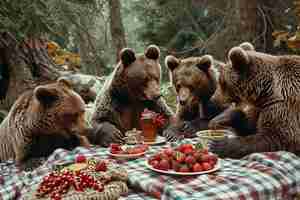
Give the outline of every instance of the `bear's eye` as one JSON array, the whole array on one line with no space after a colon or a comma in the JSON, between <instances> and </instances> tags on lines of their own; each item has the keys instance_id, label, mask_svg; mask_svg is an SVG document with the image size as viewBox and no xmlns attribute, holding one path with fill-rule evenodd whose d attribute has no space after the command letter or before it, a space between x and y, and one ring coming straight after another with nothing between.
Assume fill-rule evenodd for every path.
<instances>
[{"instance_id":1,"label":"bear's eye","mask_svg":"<svg viewBox=\"0 0 300 200\"><path fill-rule=\"evenodd\" d=\"M178 92L180 90L181 86L180 84L176 84L175 88L176 86L176 91Z\"/></svg>"}]
</instances>

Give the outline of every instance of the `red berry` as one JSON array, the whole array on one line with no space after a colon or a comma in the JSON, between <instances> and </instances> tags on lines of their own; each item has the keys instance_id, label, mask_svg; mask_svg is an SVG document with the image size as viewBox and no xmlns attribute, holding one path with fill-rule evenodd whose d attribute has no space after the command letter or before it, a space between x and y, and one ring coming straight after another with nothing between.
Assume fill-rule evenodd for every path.
<instances>
[{"instance_id":1,"label":"red berry","mask_svg":"<svg viewBox=\"0 0 300 200\"><path fill-rule=\"evenodd\" d=\"M203 154L202 157L201 161L204 162L209 162L210 160L210 155L206 154Z\"/></svg>"},{"instance_id":2,"label":"red berry","mask_svg":"<svg viewBox=\"0 0 300 200\"><path fill-rule=\"evenodd\" d=\"M148 150L149 146L150 145L145 144L141 144L143 145L140 145L140 147L143 151L143 152L147 150Z\"/></svg>"},{"instance_id":3,"label":"red berry","mask_svg":"<svg viewBox=\"0 0 300 200\"><path fill-rule=\"evenodd\" d=\"M107 170L107 166L105 162L103 161L101 161L96 164L95 171L106 171Z\"/></svg>"},{"instance_id":4,"label":"red berry","mask_svg":"<svg viewBox=\"0 0 300 200\"><path fill-rule=\"evenodd\" d=\"M216 164L218 159L218 158L215 154L211 154L210 157L210 161L211 159L212 163Z\"/></svg>"},{"instance_id":5,"label":"red berry","mask_svg":"<svg viewBox=\"0 0 300 200\"><path fill-rule=\"evenodd\" d=\"M192 144L184 144L185 149L186 148L189 148L194 149L194 145Z\"/></svg>"},{"instance_id":6,"label":"red berry","mask_svg":"<svg viewBox=\"0 0 300 200\"><path fill-rule=\"evenodd\" d=\"M203 161L202 160L202 153L198 151L196 151L196 153L195 151L193 155L195 159L199 162Z\"/></svg>"},{"instance_id":7,"label":"red berry","mask_svg":"<svg viewBox=\"0 0 300 200\"><path fill-rule=\"evenodd\" d=\"M161 159L160 154L155 154L153 157L155 160L160 161Z\"/></svg>"},{"instance_id":8,"label":"red berry","mask_svg":"<svg viewBox=\"0 0 300 200\"><path fill-rule=\"evenodd\" d=\"M188 167L189 166L184 165L180 167L179 172L185 173L190 171Z\"/></svg>"},{"instance_id":9,"label":"red berry","mask_svg":"<svg viewBox=\"0 0 300 200\"><path fill-rule=\"evenodd\" d=\"M196 161L196 159L192 156L190 155L185 158L185 162L188 164L192 164L191 165L195 163Z\"/></svg>"},{"instance_id":10,"label":"red berry","mask_svg":"<svg viewBox=\"0 0 300 200\"><path fill-rule=\"evenodd\" d=\"M86 162L86 157L84 155L80 154L76 156L76 158L75 162L77 163L81 163Z\"/></svg>"},{"instance_id":11,"label":"red berry","mask_svg":"<svg viewBox=\"0 0 300 200\"><path fill-rule=\"evenodd\" d=\"M193 166L193 172L199 172L203 171L202 165L198 163L195 163Z\"/></svg>"},{"instance_id":12,"label":"red berry","mask_svg":"<svg viewBox=\"0 0 300 200\"><path fill-rule=\"evenodd\" d=\"M208 150L209 149L205 148L200 151L204 154L208 154Z\"/></svg>"},{"instance_id":13,"label":"red berry","mask_svg":"<svg viewBox=\"0 0 300 200\"><path fill-rule=\"evenodd\" d=\"M157 161L153 161L152 166L156 169L160 169L160 165L159 164L160 162L156 160Z\"/></svg>"},{"instance_id":14,"label":"red berry","mask_svg":"<svg viewBox=\"0 0 300 200\"><path fill-rule=\"evenodd\" d=\"M163 153L168 156L172 156L173 154L173 150L170 148L168 148L164 150Z\"/></svg>"},{"instance_id":15,"label":"red berry","mask_svg":"<svg viewBox=\"0 0 300 200\"><path fill-rule=\"evenodd\" d=\"M159 161L155 160L151 160L153 161L149 161L149 164L154 167L155 165L156 167L159 163Z\"/></svg>"},{"instance_id":16,"label":"red berry","mask_svg":"<svg viewBox=\"0 0 300 200\"><path fill-rule=\"evenodd\" d=\"M172 169L176 171L179 171L180 167L180 165L177 161L173 160L172 163Z\"/></svg>"},{"instance_id":17,"label":"red berry","mask_svg":"<svg viewBox=\"0 0 300 200\"><path fill-rule=\"evenodd\" d=\"M110 152L113 154L118 154L122 153L122 149L120 145L115 143L112 143L110 146Z\"/></svg>"},{"instance_id":18,"label":"red berry","mask_svg":"<svg viewBox=\"0 0 300 200\"><path fill-rule=\"evenodd\" d=\"M202 162L202 167L204 171L206 171L212 169L212 166L208 163L210 162L204 162L203 164Z\"/></svg>"},{"instance_id":19,"label":"red berry","mask_svg":"<svg viewBox=\"0 0 300 200\"><path fill-rule=\"evenodd\" d=\"M168 160L163 159L163 161L162 159L159 163L159 169L164 170L166 171L170 169L170 165Z\"/></svg>"},{"instance_id":20,"label":"red berry","mask_svg":"<svg viewBox=\"0 0 300 200\"><path fill-rule=\"evenodd\" d=\"M185 158L185 155L183 153L179 152L176 153L176 158L177 162L181 163L184 162Z\"/></svg>"},{"instance_id":21,"label":"red berry","mask_svg":"<svg viewBox=\"0 0 300 200\"><path fill-rule=\"evenodd\" d=\"M190 154L194 153L194 149L190 148L185 148L183 151L183 153L187 155Z\"/></svg>"},{"instance_id":22,"label":"red berry","mask_svg":"<svg viewBox=\"0 0 300 200\"><path fill-rule=\"evenodd\" d=\"M119 149L120 148L120 144L115 143L111 143L110 146L110 148L115 149Z\"/></svg>"}]
</instances>

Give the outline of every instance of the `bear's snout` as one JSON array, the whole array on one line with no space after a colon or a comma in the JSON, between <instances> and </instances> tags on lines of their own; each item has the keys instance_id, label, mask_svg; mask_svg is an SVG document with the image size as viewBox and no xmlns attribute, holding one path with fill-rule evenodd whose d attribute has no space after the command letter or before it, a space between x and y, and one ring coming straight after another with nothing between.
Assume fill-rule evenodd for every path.
<instances>
[{"instance_id":1,"label":"bear's snout","mask_svg":"<svg viewBox=\"0 0 300 200\"><path fill-rule=\"evenodd\" d=\"M179 91L178 97L178 101L181 106L182 104L182 106L187 104L191 96L191 93L189 89L185 87L182 87Z\"/></svg>"}]
</instances>

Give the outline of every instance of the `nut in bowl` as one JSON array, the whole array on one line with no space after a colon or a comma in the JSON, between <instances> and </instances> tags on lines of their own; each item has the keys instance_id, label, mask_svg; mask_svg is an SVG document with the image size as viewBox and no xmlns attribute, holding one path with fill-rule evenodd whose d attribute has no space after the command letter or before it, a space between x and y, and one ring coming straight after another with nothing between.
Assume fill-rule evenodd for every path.
<instances>
[{"instance_id":1,"label":"nut in bowl","mask_svg":"<svg viewBox=\"0 0 300 200\"><path fill-rule=\"evenodd\" d=\"M226 137L233 137L233 135L231 131L223 129L219 129L221 130L205 130L199 131L196 133L199 138L200 138L201 142L204 147L207 147L207 144L209 140L221 140L225 138Z\"/></svg>"}]
</instances>

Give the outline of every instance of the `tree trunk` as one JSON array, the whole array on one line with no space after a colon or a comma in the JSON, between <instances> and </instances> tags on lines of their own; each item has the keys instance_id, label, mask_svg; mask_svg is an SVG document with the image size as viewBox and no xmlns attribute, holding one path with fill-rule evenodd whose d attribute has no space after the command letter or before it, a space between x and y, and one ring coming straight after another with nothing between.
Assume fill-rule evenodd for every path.
<instances>
[{"instance_id":1,"label":"tree trunk","mask_svg":"<svg viewBox=\"0 0 300 200\"><path fill-rule=\"evenodd\" d=\"M49 56L46 47L46 40L35 38L29 38L19 43L11 33L5 32L0 34L0 81L0 110L4 110L9 111L9 110L15 101L24 91L33 89L38 85L54 82L56 80L61 76L70 77L71 72L65 71L57 66L55 64ZM86 93L90 93L91 91L86 89L82 91L80 89L81 85L74 85L74 90L78 92L82 96L86 96ZM89 100L92 97L88 96Z\"/></svg>"},{"instance_id":2,"label":"tree trunk","mask_svg":"<svg viewBox=\"0 0 300 200\"><path fill-rule=\"evenodd\" d=\"M271 24L266 21L266 13L262 14L261 8L264 3L259 2L256 0L249 1L247 0L237 0L233 1L228 1L226 11L227 15L225 16L224 21L225 27L219 31L216 32L206 43L204 47L207 51L205 52L214 55L218 59L224 60L226 55L230 48L239 44L246 41L251 42L255 46L256 50L266 52L270 52L273 47L272 40L272 31ZM261 3L262 5L258 4Z\"/></svg>"},{"instance_id":3,"label":"tree trunk","mask_svg":"<svg viewBox=\"0 0 300 200\"><path fill-rule=\"evenodd\" d=\"M124 27L122 22L122 18L120 10L121 10L121 5L120 0L109 0L110 14L110 28L112 40L112 42L116 51L116 58L117 62L119 60L119 56L118 55L121 49L125 47L126 47L126 41Z\"/></svg>"},{"instance_id":4,"label":"tree trunk","mask_svg":"<svg viewBox=\"0 0 300 200\"><path fill-rule=\"evenodd\" d=\"M49 57L45 47L45 41L38 39L28 39L19 44L12 34L5 32L0 34L0 63L2 68L1 71L1 81L0 109L9 110L12 105L17 98L25 91L34 87L39 84L44 83L55 80L59 77L59 72L55 65ZM4 87L1 85L4 84Z\"/></svg>"},{"instance_id":5,"label":"tree trunk","mask_svg":"<svg viewBox=\"0 0 300 200\"><path fill-rule=\"evenodd\" d=\"M258 9L257 0L250 0L252 1L246 0L238 0L237 3L239 19L240 27L240 32L244 34L241 34L241 39L245 41L249 41L253 40L257 32L257 15Z\"/></svg>"}]
</instances>

